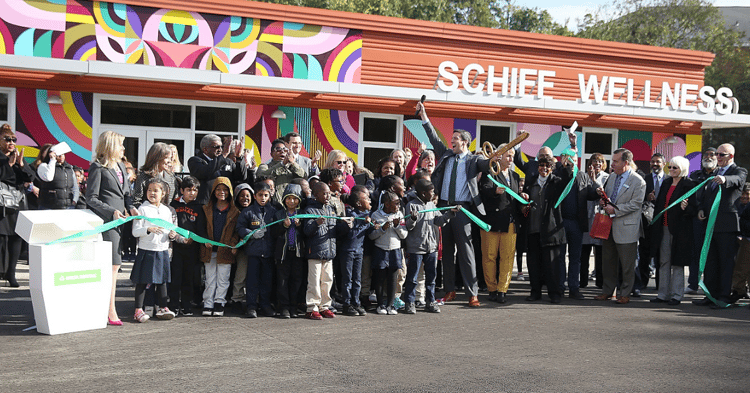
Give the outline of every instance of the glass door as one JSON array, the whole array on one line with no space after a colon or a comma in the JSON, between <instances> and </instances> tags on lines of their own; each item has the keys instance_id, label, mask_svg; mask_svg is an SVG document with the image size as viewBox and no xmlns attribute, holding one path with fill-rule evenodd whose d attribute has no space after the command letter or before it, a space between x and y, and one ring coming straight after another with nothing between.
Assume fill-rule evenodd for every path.
<instances>
[{"instance_id":1,"label":"glass door","mask_svg":"<svg viewBox=\"0 0 750 393\"><path fill-rule=\"evenodd\" d=\"M148 149L155 143L160 142L176 146L181 164L182 164L182 168L176 168L175 171L179 173L188 171L187 166L187 160L194 154L194 144L190 130L180 131L165 131L147 130L145 139Z\"/></svg>"}]
</instances>

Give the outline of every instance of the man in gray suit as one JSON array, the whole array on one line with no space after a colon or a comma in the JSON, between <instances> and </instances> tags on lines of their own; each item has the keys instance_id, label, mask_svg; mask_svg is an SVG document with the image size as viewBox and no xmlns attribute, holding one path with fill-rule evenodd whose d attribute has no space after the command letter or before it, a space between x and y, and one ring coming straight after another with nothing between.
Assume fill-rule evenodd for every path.
<instances>
[{"instance_id":1,"label":"man in gray suit","mask_svg":"<svg viewBox=\"0 0 750 393\"><path fill-rule=\"evenodd\" d=\"M300 135L296 132L292 132L285 135L283 138L289 149L288 153L291 157L304 171L304 178L307 179L312 176L318 174L317 162L321 156L320 150L316 151L312 159L300 155L302 148L302 140Z\"/></svg>"},{"instance_id":2,"label":"man in gray suit","mask_svg":"<svg viewBox=\"0 0 750 393\"><path fill-rule=\"evenodd\" d=\"M610 299L618 283L618 266L622 271L622 283L619 288L617 303L622 304L628 303L634 286L637 251L637 243L643 232L641 217L641 211L646 189L646 182L632 169L633 155L631 151L622 148L614 151L611 163L613 174L609 176L603 190L599 187L600 196L604 191L617 208L602 202L605 212L612 217L612 227L610 236L603 244L603 293L595 297L596 301Z\"/></svg>"},{"instance_id":3,"label":"man in gray suit","mask_svg":"<svg viewBox=\"0 0 750 393\"><path fill-rule=\"evenodd\" d=\"M479 191L477 174L489 171L489 161L481 156L471 154L468 149L472 136L465 130L454 130L451 142L453 148L448 148L438 136L427 117L423 103L418 103L417 108L421 115L423 126L439 160L431 179L439 196L439 207L459 205L469 210L474 208L482 215L486 214ZM478 284L476 270L474 249L472 244L471 221L464 213L460 212L443 228L443 266L444 288L447 293L445 298L446 302L455 299L455 258L458 258L459 266L467 292L470 296L469 306L474 307L480 306L478 299Z\"/></svg>"}]
</instances>

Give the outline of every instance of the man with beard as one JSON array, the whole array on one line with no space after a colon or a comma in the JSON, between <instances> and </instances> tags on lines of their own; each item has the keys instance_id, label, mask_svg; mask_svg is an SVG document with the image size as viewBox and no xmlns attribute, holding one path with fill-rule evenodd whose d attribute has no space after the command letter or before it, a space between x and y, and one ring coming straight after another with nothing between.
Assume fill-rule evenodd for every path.
<instances>
[{"instance_id":1,"label":"man with beard","mask_svg":"<svg viewBox=\"0 0 750 393\"><path fill-rule=\"evenodd\" d=\"M691 260L688 281L688 285L684 292L687 294L699 294L699 261L703 240L705 237L705 224L695 216L693 220L693 230L695 242L699 246L694 248L693 256ZM715 174L717 165L716 148L710 146L702 153L701 169L695 171L690 174L689 178L697 184L701 183L711 176ZM701 200L703 190L701 189L696 194L696 199Z\"/></svg>"}]
</instances>

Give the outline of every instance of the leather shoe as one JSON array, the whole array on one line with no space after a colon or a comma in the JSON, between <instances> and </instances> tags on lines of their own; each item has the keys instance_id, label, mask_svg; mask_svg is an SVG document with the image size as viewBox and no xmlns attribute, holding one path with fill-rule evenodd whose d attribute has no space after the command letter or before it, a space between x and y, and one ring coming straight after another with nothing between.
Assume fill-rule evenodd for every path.
<instances>
[{"instance_id":1,"label":"leather shoe","mask_svg":"<svg viewBox=\"0 0 750 393\"><path fill-rule=\"evenodd\" d=\"M586 298L579 292L573 292L569 293L569 298L571 298L577 300L583 300Z\"/></svg>"},{"instance_id":2,"label":"leather shoe","mask_svg":"<svg viewBox=\"0 0 750 393\"><path fill-rule=\"evenodd\" d=\"M446 302L455 300L456 296L456 292L454 291L446 293L446 294L444 298L445 303Z\"/></svg>"},{"instance_id":3,"label":"leather shoe","mask_svg":"<svg viewBox=\"0 0 750 393\"><path fill-rule=\"evenodd\" d=\"M537 301L541 299L541 295L532 294L532 295L526 297L525 300L531 302Z\"/></svg>"},{"instance_id":4,"label":"leather shoe","mask_svg":"<svg viewBox=\"0 0 750 393\"><path fill-rule=\"evenodd\" d=\"M551 297L550 302L554 304L557 304L561 303L561 297L559 296L553 296L555 297Z\"/></svg>"},{"instance_id":5,"label":"leather shoe","mask_svg":"<svg viewBox=\"0 0 750 393\"><path fill-rule=\"evenodd\" d=\"M666 303L669 301L662 299L658 298L650 299L651 304L652 303Z\"/></svg>"},{"instance_id":6,"label":"leather shoe","mask_svg":"<svg viewBox=\"0 0 750 393\"><path fill-rule=\"evenodd\" d=\"M694 305L701 306L708 306L714 303L709 299L706 297L702 298L704 299L697 299L692 301L693 306Z\"/></svg>"},{"instance_id":7,"label":"leather shoe","mask_svg":"<svg viewBox=\"0 0 750 393\"><path fill-rule=\"evenodd\" d=\"M671 306L679 305L682 302L679 300L675 299L671 299L666 303Z\"/></svg>"},{"instance_id":8,"label":"leather shoe","mask_svg":"<svg viewBox=\"0 0 750 393\"><path fill-rule=\"evenodd\" d=\"M629 303L630 299L631 298L627 296L623 296L619 298L615 301L619 304L625 304Z\"/></svg>"},{"instance_id":9,"label":"leather shoe","mask_svg":"<svg viewBox=\"0 0 750 393\"><path fill-rule=\"evenodd\" d=\"M477 296L471 296L471 297L468 304L470 308L471 307L479 307L480 305L480 303Z\"/></svg>"},{"instance_id":10,"label":"leather shoe","mask_svg":"<svg viewBox=\"0 0 750 393\"><path fill-rule=\"evenodd\" d=\"M493 291L489 293L488 301L497 301L498 299L498 292L494 291Z\"/></svg>"},{"instance_id":11,"label":"leather shoe","mask_svg":"<svg viewBox=\"0 0 750 393\"><path fill-rule=\"evenodd\" d=\"M502 292L498 292L497 295L497 302L502 304L506 303L507 300L506 293Z\"/></svg>"},{"instance_id":12,"label":"leather shoe","mask_svg":"<svg viewBox=\"0 0 750 393\"><path fill-rule=\"evenodd\" d=\"M612 298L612 296L610 295L601 294L594 297L594 299L599 301L608 300Z\"/></svg>"}]
</instances>

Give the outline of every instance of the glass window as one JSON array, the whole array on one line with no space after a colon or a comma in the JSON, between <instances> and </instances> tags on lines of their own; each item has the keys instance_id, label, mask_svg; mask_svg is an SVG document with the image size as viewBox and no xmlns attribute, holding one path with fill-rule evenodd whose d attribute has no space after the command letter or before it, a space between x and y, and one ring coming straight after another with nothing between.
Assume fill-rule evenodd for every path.
<instances>
[{"instance_id":1,"label":"glass window","mask_svg":"<svg viewBox=\"0 0 750 393\"><path fill-rule=\"evenodd\" d=\"M125 148L125 157L132 163L134 167L138 168L140 166L139 153L139 138L129 137L126 136L123 144Z\"/></svg>"},{"instance_id":2,"label":"glass window","mask_svg":"<svg viewBox=\"0 0 750 393\"><path fill-rule=\"evenodd\" d=\"M191 128L191 107L186 105L159 104L155 103L101 100L101 123L106 124L181 128Z\"/></svg>"},{"instance_id":3,"label":"glass window","mask_svg":"<svg viewBox=\"0 0 750 393\"><path fill-rule=\"evenodd\" d=\"M374 172L377 168L378 163L383 157L388 157L393 149L375 148L364 148L364 156L361 162L363 163L364 167Z\"/></svg>"},{"instance_id":4,"label":"glass window","mask_svg":"<svg viewBox=\"0 0 750 393\"><path fill-rule=\"evenodd\" d=\"M489 141L496 147L503 143L507 143L510 142L510 135L511 127L507 126L482 125L480 128L480 140L478 141L477 148L480 150L485 141Z\"/></svg>"},{"instance_id":5,"label":"glass window","mask_svg":"<svg viewBox=\"0 0 750 393\"><path fill-rule=\"evenodd\" d=\"M397 132L398 120L394 119L375 118L367 117L364 120L363 140L367 142L397 143Z\"/></svg>"},{"instance_id":6,"label":"glass window","mask_svg":"<svg viewBox=\"0 0 750 393\"><path fill-rule=\"evenodd\" d=\"M8 94L6 93L0 93L0 121L5 122L9 121L8 108Z\"/></svg>"},{"instance_id":7,"label":"glass window","mask_svg":"<svg viewBox=\"0 0 750 393\"><path fill-rule=\"evenodd\" d=\"M604 155L612 155L612 142L613 134L597 133L589 132L585 134L585 144L584 153L587 154L600 153Z\"/></svg>"},{"instance_id":8,"label":"glass window","mask_svg":"<svg viewBox=\"0 0 750 393\"><path fill-rule=\"evenodd\" d=\"M237 132L239 120L239 110L236 108L228 108L206 107L196 106L196 130L206 131L227 132Z\"/></svg>"}]
</instances>

